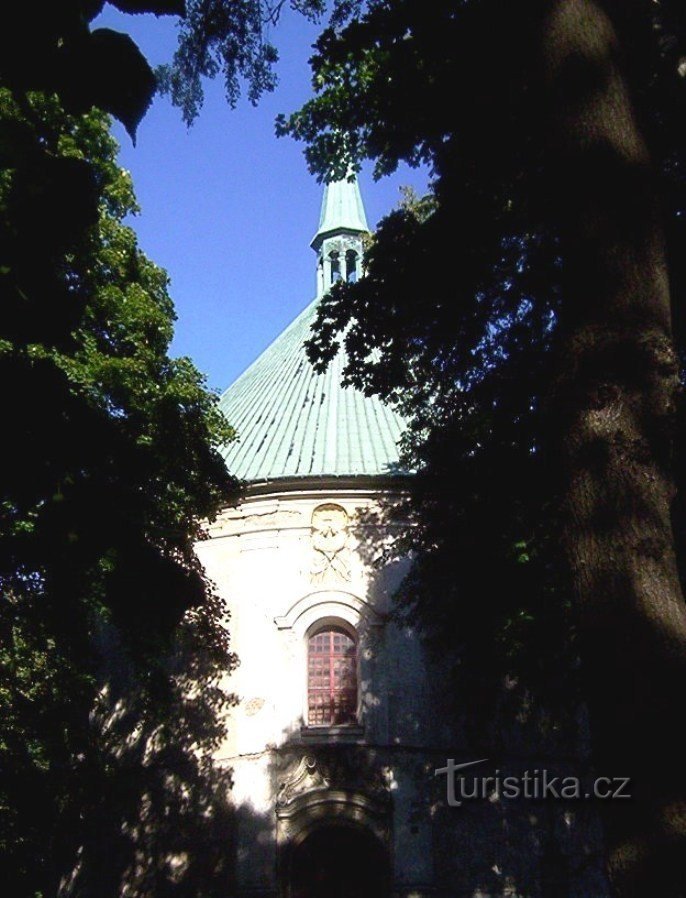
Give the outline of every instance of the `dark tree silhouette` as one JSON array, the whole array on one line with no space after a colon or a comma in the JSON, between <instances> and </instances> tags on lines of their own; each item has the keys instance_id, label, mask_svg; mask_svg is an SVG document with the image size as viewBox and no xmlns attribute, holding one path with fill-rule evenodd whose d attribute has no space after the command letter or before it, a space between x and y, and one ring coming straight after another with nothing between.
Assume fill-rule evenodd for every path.
<instances>
[{"instance_id":1,"label":"dark tree silhouette","mask_svg":"<svg viewBox=\"0 0 686 898\"><path fill-rule=\"evenodd\" d=\"M398 403L412 421L404 446L406 463L417 470L413 523L404 543L420 551L406 592L429 631L455 648L458 639L481 688L509 670L555 702L568 695L574 657L581 656L584 695L590 708L595 759L600 770L633 776L634 801L604 806L612 881L620 895L684 894L681 855L686 837L684 745L676 725L685 654L686 618L676 558L684 511L675 494L674 437L681 424L679 347L683 347L684 144L681 136L686 94L683 59L686 20L681 3L579 1L508 4L489 0L462 3L371 0L345 28L323 33L313 61L315 98L279 127L306 142L310 164L321 176L341 175L361 157L373 158L380 176L404 161L429 164L434 175L431 200L407 203L382 222L367 256L368 277L352 287L337 286L323 303L309 350L318 365L327 364L344 332L349 381Z\"/></svg>"}]
</instances>

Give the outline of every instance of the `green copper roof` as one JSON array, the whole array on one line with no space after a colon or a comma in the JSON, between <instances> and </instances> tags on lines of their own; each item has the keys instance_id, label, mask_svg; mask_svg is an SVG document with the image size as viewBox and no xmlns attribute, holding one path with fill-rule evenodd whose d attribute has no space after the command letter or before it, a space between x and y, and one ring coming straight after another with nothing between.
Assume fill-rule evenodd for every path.
<instances>
[{"instance_id":1,"label":"green copper roof","mask_svg":"<svg viewBox=\"0 0 686 898\"><path fill-rule=\"evenodd\" d=\"M353 388L340 386L344 356L342 350L323 374L316 374L306 357L303 343L309 336L317 305L316 300L306 308L221 397L220 407L240 437L222 451L229 471L242 480L255 481L290 477L379 475L391 473L397 469L398 453L396 444L402 429L402 419L375 397L369 398Z\"/></svg>"},{"instance_id":2,"label":"green copper roof","mask_svg":"<svg viewBox=\"0 0 686 898\"><path fill-rule=\"evenodd\" d=\"M321 241L326 234L340 230L359 232L365 232L369 230L357 178L351 181L343 180L331 182L325 186L318 230L310 245L314 246Z\"/></svg>"}]
</instances>

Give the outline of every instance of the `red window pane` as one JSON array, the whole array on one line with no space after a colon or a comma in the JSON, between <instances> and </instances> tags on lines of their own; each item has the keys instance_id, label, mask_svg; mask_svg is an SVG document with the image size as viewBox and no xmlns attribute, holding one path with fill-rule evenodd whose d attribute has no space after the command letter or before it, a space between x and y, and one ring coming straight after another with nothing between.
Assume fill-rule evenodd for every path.
<instances>
[{"instance_id":1,"label":"red window pane","mask_svg":"<svg viewBox=\"0 0 686 898\"><path fill-rule=\"evenodd\" d=\"M312 726L321 726L354 723L356 719L357 703L357 648L355 640L343 630L332 628L319 632L310 638L308 644L308 724Z\"/></svg>"}]
</instances>

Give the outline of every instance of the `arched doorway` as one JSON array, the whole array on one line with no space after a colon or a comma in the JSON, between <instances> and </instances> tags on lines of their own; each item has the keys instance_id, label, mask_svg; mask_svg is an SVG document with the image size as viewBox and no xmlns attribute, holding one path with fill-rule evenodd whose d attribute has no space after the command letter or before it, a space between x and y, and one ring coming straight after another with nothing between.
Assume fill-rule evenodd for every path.
<instances>
[{"instance_id":1,"label":"arched doorway","mask_svg":"<svg viewBox=\"0 0 686 898\"><path fill-rule=\"evenodd\" d=\"M389 866L386 851L376 837L364 829L347 825L322 825L312 832L298 845L294 848L291 862L289 898L386 898L389 894Z\"/></svg>"}]
</instances>

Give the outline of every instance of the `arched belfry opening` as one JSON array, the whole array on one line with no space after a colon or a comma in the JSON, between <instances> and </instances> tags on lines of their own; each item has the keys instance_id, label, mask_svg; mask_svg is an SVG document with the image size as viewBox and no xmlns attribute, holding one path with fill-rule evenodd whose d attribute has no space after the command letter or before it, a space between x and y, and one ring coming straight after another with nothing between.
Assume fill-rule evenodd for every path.
<instances>
[{"instance_id":1,"label":"arched belfry opening","mask_svg":"<svg viewBox=\"0 0 686 898\"><path fill-rule=\"evenodd\" d=\"M390 865L387 851L375 835L365 828L338 822L320 826L312 831L291 851L287 898L388 898L390 891Z\"/></svg>"},{"instance_id":2,"label":"arched belfry opening","mask_svg":"<svg viewBox=\"0 0 686 898\"><path fill-rule=\"evenodd\" d=\"M340 261L340 253L336 251L332 251L329 255L331 274L331 282L332 284L342 279L342 275Z\"/></svg>"},{"instance_id":3,"label":"arched belfry opening","mask_svg":"<svg viewBox=\"0 0 686 898\"><path fill-rule=\"evenodd\" d=\"M359 253L354 250L348 250L346 253L346 281L353 283L358 280L360 273Z\"/></svg>"}]
</instances>

